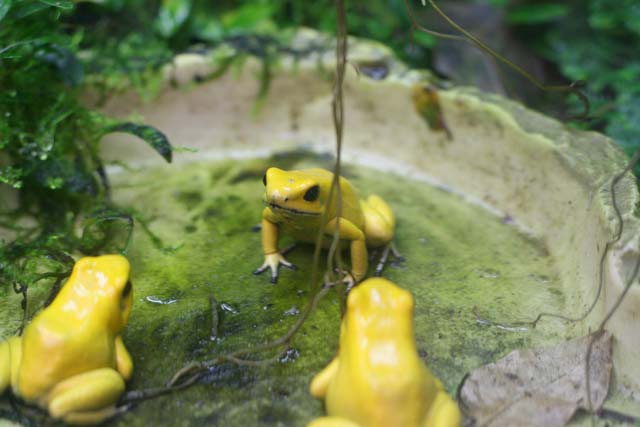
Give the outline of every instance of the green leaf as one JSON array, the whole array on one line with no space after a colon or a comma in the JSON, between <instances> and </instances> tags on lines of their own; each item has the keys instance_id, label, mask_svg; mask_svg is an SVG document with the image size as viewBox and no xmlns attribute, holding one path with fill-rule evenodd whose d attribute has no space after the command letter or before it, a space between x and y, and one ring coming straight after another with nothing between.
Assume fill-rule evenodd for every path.
<instances>
[{"instance_id":1,"label":"green leaf","mask_svg":"<svg viewBox=\"0 0 640 427\"><path fill-rule=\"evenodd\" d=\"M24 174L22 170L18 168L10 166L5 167L0 169L0 183L6 184L11 186L14 188L19 189L23 186L22 178Z\"/></svg>"},{"instance_id":2,"label":"green leaf","mask_svg":"<svg viewBox=\"0 0 640 427\"><path fill-rule=\"evenodd\" d=\"M17 7L14 7L11 14L11 18L16 19L14 20L20 19L39 12L50 7L46 4L41 2L27 2L26 4L20 5L14 5Z\"/></svg>"},{"instance_id":3,"label":"green leaf","mask_svg":"<svg viewBox=\"0 0 640 427\"><path fill-rule=\"evenodd\" d=\"M568 15L570 9L568 5L559 3L547 3L545 4L525 5L517 7L510 11L507 15L507 21L512 24L539 24L553 21Z\"/></svg>"},{"instance_id":4,"label":"green leaf","mask_svg":"<svg viewBox=\"0 0 640 427\"><path fill-rule=\"evenodd\" d=\"M63 81L68 85L73 87L77 86L82 82L84 75L83 66L72 51L64 47L57 45L50 45L52 46L47 46L35 53L37 58L56 67Z\"/></svg>"},{"instance_id":5,"label":"green leaf","mask_svg":"<svg viewBox=\"0 0 640 427\"><path fill-rule=\"evenodd\" d=\"M128 133L137 136L146 142L169 163L171 163L173 149L167 137L159 130L151 126L138 124L129 122L114 125L107 128L105 134L117 132Z\"/></svg>"},{"instance_id":6,"label":"green leaf","mask_svg":"<svg viewBox=\"0 0 640 427\"><path fill-rule=\"evenodd\" d=\"M4 18L11 7L12 0L0 0L0 21Z\"/></svg>"},{"instance_id":7,"label":"green leaf","mask_svg":"<svg viewBox=\"0 0 640 427\"><path fill-rule=\"evenodd\" d=\"M225 29L230 30L249 30L253 32L259 32L273 29L273 22L270 20L274 12L273 6L265 3L260 4L250 3L225 14L222 18L222 22Z\"/></svg>"},{"instance_id":8,"label":"green leaf","mask_svg":"<svg viewBox=\"0 0 640 427\"><path fill-rule=\"evenodd\" d=\"M202 40L212 42L216 42L222 40L224 35L224 30L222 24L219 19L216 18L204 13L196 13L192 18L190 25L190 29L194 36Z\"/></svg>"},{"instance_id":9,"label":"green leaf","mask_svg":"<svg viewBox=\"0 0 640 427\"><path fill-rule=\"evenodd\" d=\"M69 0L40 0L41 3L64 10L72 10L74 7L74 2Z\"/></svg>"},{"instance_id":10,"label":"green leaf","mask_svg":"<svg viewBox=\"0 0 640 427\"><path fill-rule=\"evenodd\" d=\"M192 5L191 0L163 0L157 17L154 24L157 31L164 37L171 37L189 17Z\"/></svg>"},{"instance_id":11,"label":"green leaf","mask_svg":"<svg viewBox=\"0 0 640 427\"><path fill-rule=\"evenodd\" d=\"M415 42L419 45L428 48L434 47L437 42L436 38L432 35L421 31L415 31L413 35Z\"/></svg>"}]
</instances>

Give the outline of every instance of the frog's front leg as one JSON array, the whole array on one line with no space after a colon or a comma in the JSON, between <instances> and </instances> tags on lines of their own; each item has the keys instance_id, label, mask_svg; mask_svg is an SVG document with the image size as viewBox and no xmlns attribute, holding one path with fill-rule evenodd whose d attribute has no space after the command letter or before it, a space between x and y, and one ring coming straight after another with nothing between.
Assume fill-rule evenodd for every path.
<instances>
[{"instance_id":1,"label":"frog's front leg","mask_svg":"<svg viewBox=\"0 0 640 427\"><path fill-rule=\"evenodd\" d=\"M436 395L432 402L427 416L423 424L423 427L459 427L461 424L461 414L459 408L450 396L441 389Z\"/></svg>"},{"instance_id":2,"label":"frog's front leg","mask_svg":"<svg viewBox=\"0 0 640 427\"><path fill-rule=\"evenodd\" d=\"M53 418L60 419L71 424L97 424L114 415L118 412L115 405L125 388L124 378L115 370L110 368L102 368L73 376L57 384L47 396L43 404L47 407L50 414Z\"/></svg>"},{"instance_id":3,"label":"frog's front leg","mask_svg":"<svg viewBox=\"0 0 640 427\"><path fill-rule=\"evenodd\" d=\"M322 417L312 420L306 427L364 427L359 424L344 418L331 416L333 417Z\"/></svg>"},{"instance_id":4,"label":"frog's front leg","mask_svg":"<svg viewBox=\"0 0 640 427\"><path fill-rule=\"evenodd\" d=\"M11 354L8 341L4 341L0 343L0 393L1 395L10 383L11 373Z\"/></svg>"},{"instance_id":5,"label":"frog's front leg","mask_svg":"<svg viewBox=\"0 0 640 427\"><path fill-rule=\"evenodd\" d=\"M337 372L339 365L339 360L336 356L324 369L314 376L311 382L310 387L310 392L312 396L318 399L324 399L326 395L327 390L331 381L335 376Z\"/></svg>"},{"instance_id":6,"label":"frog's front leg","mask_svg":"<svg viewBox=\"0 0 640 427\"><path fill-rule=\"evenodd\" d=\"M361 200L360 204L365 218L365 228L366 242L368 246L376 248L383 247L382 255L375 269L374 275L380 277L390 253L398 261L404 260L394 246L392 242L395 232L395 216L389 205L380 197L376 195L371 195L365 200Z\"/></svg>"},{"instance_id":7,"label":"frog's front leg","mask_svg":"<svg viewBox=\"0 0 640 427\"><path fill-rule=\"evenodd\" d=\"M259 268L254 271L255 276L269 269L271 270L271 283L276 283L279 275L279 268L280 264L292 270L296 269L295 265L287 261L278 249L278 240L279 234L278 225L265 218L263 213L263 218L261 224L262 228L261 235L263 252L265 257L265 261Z\"/></svg>"},{"instance_id":8,"label":"frog's front leg","mask_svg":"<svg viewBox=\"0 0 640 427\"><path fill-rule=\"evenodd\" d=\"M335 218L329 222L325 228L325 233L332 236L335 231L337 221L339 225L339 239L350 240L351 268L355 283L359 282L365 277L368 267L368 263L367 250L364 232L357 227L350 221L344 218Z\"/></svg>"}]
</instances>

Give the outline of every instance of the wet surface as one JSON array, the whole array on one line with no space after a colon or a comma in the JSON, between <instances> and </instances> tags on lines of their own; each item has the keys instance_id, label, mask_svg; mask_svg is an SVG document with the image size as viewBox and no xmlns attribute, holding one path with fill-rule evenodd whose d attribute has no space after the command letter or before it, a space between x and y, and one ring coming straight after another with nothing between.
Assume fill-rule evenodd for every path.
<instances>
[{"instance_id":1,"label":"wet surface","mask_svg":"<svg viewBox=\"0 0 640 427\"><path fill-rule=\"evenodd\" d=\"M269 165L285 168L330 167L329 158L297 155L264 159L172 166L172 173L150 169L113 175L114 199L143 213L152 231L172 250L163 250L137 225L129 254L133 270L134 306L124 340L134 359L135 371L129 390L163 385L175 371L191 360L206 360L229 351L247 348L282 336L297 319L307 304L313 247L299 244L286 258L298 266L298 271L282 270L278 284L272 285L267 274L255 276L251 273L263 262L259 234L251 228L261 220L262 175ZM396 246L407 261L390 264L382 275L411 291L416 299L416 330L419 352L434 373L442 379L448 391L453 393L467 371L500 358L514 348L554 342L565 335L561 324L549 319L534 330L505 330L476 322L474 308L485 318L501 322L532 319L540 311L562 311L565 301L545 248L499 218L452 195L423 183L345 164L345 174L364 197L375 192L390 204L397 214ZM141 403L129 413L107 425L210 426L300 426L322 413L322 405L308 394L309 379L329 362L337 348L339 325L339 299L334 291L325 297L292 342L292 348L273 365L254 369L226 364L211 370L202 383L182 392ZM291 242L281 238L281 249ZM274 352L256 356L269 359Z\"/></svg>"}]
</instances>

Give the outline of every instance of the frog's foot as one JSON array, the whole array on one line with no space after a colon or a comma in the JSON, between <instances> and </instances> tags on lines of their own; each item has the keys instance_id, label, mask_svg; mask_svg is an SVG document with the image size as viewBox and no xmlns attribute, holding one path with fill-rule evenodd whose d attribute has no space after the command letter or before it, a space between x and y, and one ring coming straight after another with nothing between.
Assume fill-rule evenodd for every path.
<instances>
[{"instance_id":1,"label":"frog's foot","mask_svg":"<svg viewBox=\"0 0 640 427\"><path fill-rule=\"evenodd\" d=\"M343 270L342 273L342 280L335 281L331 281L329 274L325 274L323 286L331 288L335 287L339 284L345 285L345 295L348 294L351 289L355 287L358 282L354 275L351 271ZM336 268L335 272L337 275L340 271Z\"/></svg>"},{"instance_id":2,"label":"frog's foot","mask_svg":"<svg viewBox=\"0 0 640 427\"><path fill-rule=\"evenodd\" d=\"M98 424L120 412L115 405L120 396L125 391L125 384L123 378L116 370L109 368L102 368L77 375L69 378L57 384L47 397L46 405L50 414L53 418L60 419L69 424Z\"/></svg>"},{"instance_id":3,"label":"frog's foot","mask_svg":"<svg viewBox=\"0 0 640 427\"><path fill-rule=\"evenodd\" d=\"M374 273L374 277L381 277L384 269L388 261L390 254L394 260L400 263L404 262L405 259L402 256L392 243L388 243L382 250L382 254L376 266Z\"/></svg>"},{"instance_id":4,"label":"frog's foot","mask_svg":"<svg viewBox=\"0 0 640 427\"><path fill-rule=\"evenodd\" d=\"M327 417L323 417L317 418L311 421L306 427L362 427L358 424L345 418L338 417L334 416L329 416Z\"/></svg>"},{"instance_id":5,"label":"frog's foot","mask_svg":"<svg viewBox=\"0 0 640 427\"><path fill-rule=\"evenodd\" d=\"M279 251L275 253L265 255L265 260L263 264L257 269L253 273L254 275L258 275L269 269L271 270L271 283L277 283L279 275L279 266L282 265L290 270L295 271L297 266L287 261L284 257ZM284 254L288 251L283 251Z\"/></svg>"}]
</instances>

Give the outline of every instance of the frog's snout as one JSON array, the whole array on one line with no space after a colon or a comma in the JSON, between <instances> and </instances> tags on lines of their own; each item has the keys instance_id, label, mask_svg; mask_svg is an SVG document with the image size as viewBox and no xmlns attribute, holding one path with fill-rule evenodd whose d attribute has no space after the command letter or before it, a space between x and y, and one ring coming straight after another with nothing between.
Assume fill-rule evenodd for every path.
<instances>
[{"instance_id":1,"label":"frog's snout","mask_svg":"<svg viewBox=\"0 0 640 427\"><path fill-rule=\"evenodd\" d=\"M270 202L271 204L280 205L281 205L288 202L289 201L289 197L285 195L281 195L278 191L273 191L269 196Z\"/></svg>"}]
</instances>

